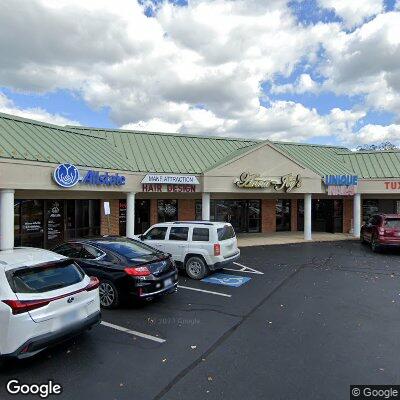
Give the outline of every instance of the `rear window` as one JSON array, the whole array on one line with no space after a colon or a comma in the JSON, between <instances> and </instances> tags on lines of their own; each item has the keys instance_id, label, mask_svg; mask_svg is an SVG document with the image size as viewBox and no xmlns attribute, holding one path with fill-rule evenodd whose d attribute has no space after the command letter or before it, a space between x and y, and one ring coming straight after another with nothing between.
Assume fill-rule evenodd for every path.
<instances>
[{"instance_id":1,"label":"rear window","mask_svg":"<svg viewBox=\"0 0 400 400\"><path fill-rule=\"evenodd\" d=\"M82 281L84 277L84 274L80 268L74 263L69 260L61 262L48 264L36 267L29 267L11 271L8 277L9 282L11 287L15 293L41 293L70 286L78 283Z\"/></svg>"},{"instance_id":2,"label":"rear window","mask_svg":"<svg viewBox=\"0 0 400 400\"><path fill-rule=\"evenodd\" d=\"M132 240L122 240L118 241L102 241L101 244L102 248L104 248L114 252L125 257L130 260L134 260L142 257L151 255L153 256L157 254L157 250L143 243Z\"/></svg>"},{"instance_id":3,"label":"rear window","mask_svg":"<svg viewBox=\"0 0 400 400\"><path fill-rule=\"evenodd\" d=\"M208 242L209 240L209 229L207 228L193 228L192 241L199 241Z\"/></svg>"},{"instance_id":4,"label":"rear window","mask_svg":"<svg viewBox=\"0 0 400 400\"><path fill-rule=\"evenodd\" d=\"M385 222L385 227L389 228L393 228L400 229L400 218L394 218L390 219L386 219Z\"/></svg>"},{"instance_id":5,"label":"rear window","mask_svg":"<svg viewBox=\"0 0 400 400\"><path fill-rule=\"evenodd\" d=\"M223 228L219 228L217 229L218 239L220 241L231 239L235 237L235 233L233 227L229 225L225 225Z\"/></svg>"}]
</instances>

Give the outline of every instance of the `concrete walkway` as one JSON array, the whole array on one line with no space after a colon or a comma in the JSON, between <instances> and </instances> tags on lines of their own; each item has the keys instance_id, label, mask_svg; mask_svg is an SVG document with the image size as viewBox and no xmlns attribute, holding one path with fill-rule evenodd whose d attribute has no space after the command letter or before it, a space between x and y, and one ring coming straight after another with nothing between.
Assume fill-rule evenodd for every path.
<instances>
[{"instance_id":1,"label":"concrete walkway","mask_svg":"<svg viewBox=\"0 0 400 400\"><path fill-rule=\"evenodd\" d=\"M238 246L243 247L269 245L300 243L307 242L304 238L303 232L274 232L276 233L265 234L259 233L249 234L238 234ZM344 240L357 240L352 235L337 233L336 234L321 232L313 232L312 236L313 238L313 242L335 241Z\"/></svg>"}]
</instances>

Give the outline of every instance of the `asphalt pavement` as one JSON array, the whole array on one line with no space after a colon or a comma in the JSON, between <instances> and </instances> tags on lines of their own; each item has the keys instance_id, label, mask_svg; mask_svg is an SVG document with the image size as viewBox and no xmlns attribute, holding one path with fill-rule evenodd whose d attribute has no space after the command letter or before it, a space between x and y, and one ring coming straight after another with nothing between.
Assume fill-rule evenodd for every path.
<instances>
[{"instance_id":1,"label":"asphalt pavement","mask_svg":"<svg viewBox=\"0 0 400 400\"><path fill-rule=\"evenodd\" d=\"M356 241L344 241L244 248L236 271L223 271L227 274L252 278L239 287L193 281L181 275L178 293L144 304L131 304L117 310L103 312L104 324L81 336L29 359L9 364L0 373L0 399L40 398L7 394L5 388L9 379L19 379L21 383L44 383L51 379L63 387L63 394L49 398L72 399L116 399L120 400L161 399L245 399L348 399L350 384L395 384L400 382L398 355L400 351L400 321L398 317L400 301L400 253L393 251L376 254ZM251 268L243 271L243 266Z\"/></svg>"}]
</instances>

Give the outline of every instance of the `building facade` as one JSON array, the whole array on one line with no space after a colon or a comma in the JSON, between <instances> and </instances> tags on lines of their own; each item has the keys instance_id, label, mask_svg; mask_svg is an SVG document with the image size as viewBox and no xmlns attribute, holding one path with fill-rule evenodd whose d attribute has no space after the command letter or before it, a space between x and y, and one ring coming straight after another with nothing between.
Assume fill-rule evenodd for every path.
<instances>
[{"instance_id":1,"label":"building facade","mask_svg":"<svg viewBox=\"0 0 400 400\"><path fill-rule=\"evenodd\" d=\"M154 223L177 220L207 220L226 221L232 223L237 232L256 233L270 233L278 231L303 231L306 239L311 240L313 231L352 233L358 237L362 221L375 212L400 213L400 151L354 153L342 147L212 137L75 127L63 127L42 123L0 113L0 249L6 249L18 245L51 248L65 239L103 234L131 236L144 231Z\"/></svg>"}]
</instances>

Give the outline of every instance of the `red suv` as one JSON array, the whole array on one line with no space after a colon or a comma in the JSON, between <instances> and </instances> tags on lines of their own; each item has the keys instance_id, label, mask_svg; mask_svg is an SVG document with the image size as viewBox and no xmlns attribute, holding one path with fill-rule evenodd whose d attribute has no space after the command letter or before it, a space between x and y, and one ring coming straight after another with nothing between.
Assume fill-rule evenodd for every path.
<instances>
[{"instance_id":1,"label":"red suv","mask_svg":"<svg viewBox=\"0 0 400 400\"><path fill-rule=\"evenodd\" d=\"M390 246L396 246L400 247L400 214L380 214L378 215L374 215L361 227L360 238L363 243L367 242L371 243L371 247L374 252L378 251L381 247Z\"/></svg>"}]
</instances>

